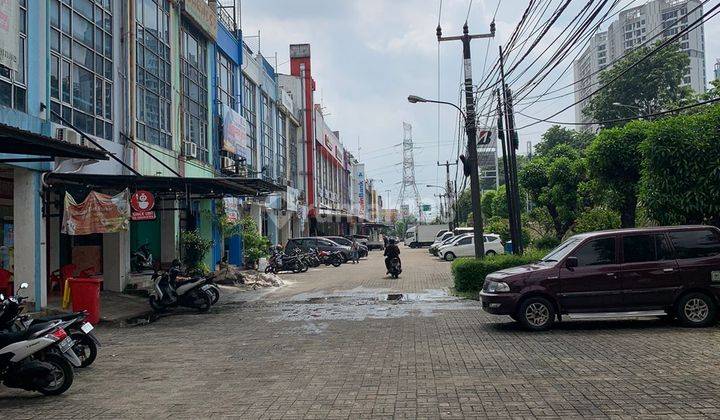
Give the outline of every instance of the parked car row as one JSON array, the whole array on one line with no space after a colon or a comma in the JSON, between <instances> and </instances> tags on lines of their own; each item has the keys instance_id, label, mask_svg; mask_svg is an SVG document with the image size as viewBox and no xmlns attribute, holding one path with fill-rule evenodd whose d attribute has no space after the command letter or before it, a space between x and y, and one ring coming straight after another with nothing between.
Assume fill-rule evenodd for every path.
<instances>
[{"instance_id":1,"label":"parked car row","mask_svg":"<svg viewBox=\"0 0 720 420\"><path fill-rule=\"evenodd\" d=\"M661 316L678 319L685 326L702 327L714 324L720 297L720 229L707 226L678 226L591 232L570 237L538 262L491 273L486 278L480 295L483 309L491 314L508 315L530 330L545 330L564 317L586 319Z\"/></svg>"},{"instance_id":2,"label":"parked car row","mask_svg":"<svg viewBox=\"0 0 720 420\"><path fill-rule=\"evenodd\" d=\"M452 261L457 258L464 257L473 257L475 254L474 234L470 233L463 233L456 235L452 232L444 232L439 235L433 244L429 247L429 253L447 261ZM499 235L490 233L484 235L484 245L485 255L489 256L504 253L504 244Z\"/></svg>"}]
</instances>

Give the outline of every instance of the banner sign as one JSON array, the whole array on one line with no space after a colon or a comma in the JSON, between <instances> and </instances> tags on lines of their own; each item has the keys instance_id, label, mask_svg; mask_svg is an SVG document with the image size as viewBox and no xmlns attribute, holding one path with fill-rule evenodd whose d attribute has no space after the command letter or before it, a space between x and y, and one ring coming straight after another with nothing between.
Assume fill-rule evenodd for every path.
<instances>
[{"instance_id":1,"label":"banner sign","mask_svg":"<svg viewBox=\"0 0 720 420\"><path fill-rule=\"evenodd\" d=\"M212 7L206 0L182 0L182 9L189 18L209 37L214 41L216 39L217 29L217 18L214 1L211 3Z\"/></svg>"},{"instance_id":2,"label":"banner sign","mask_svg":"<svg viewBox=\"0 0 720 420\"><path fill-rule=\"evenodd\" d=\"M20 21L18 0L0 0L0 64L14 71L20 71L19 64L19 21Z\"/></svg>"},{"instance_id":3,"label":"banner sign","mask_svg":"<svg viewBox=\"0 0 720 420\"><path fill-rule=\"evenodd\" d=\"M365 164L357 164L356 167L356 177L358 189L359 217L364 217L366 209L366 194L365 190L366 186L365 173Z\"/></svg>"},{"instance_id":4,"label":"banner sign","mask_svg":"<svg viewBox=\"0 0 720 420\"><path fill-rule=\"evenodd\" d=\"M286 210L288 211L297 212L298 208L298 204L299 190L291 187L287 187L286 194Z\"/></svg>"},{"instance_id":5,"label":"banner sign","mask_svg":"<svg viewBox=\"0 0 720 420\"><path fill-rule=\"evenodd\" d=\"M131 215L131 220L136 221L146 221L155 220L156 216L154 210L155 200L153 194L147 191L140 190L131 195L130 204L132 210Z\"/></svg>"},{"instance_id":6,"label":"banner sign","mask_svg":"<svg viewBox=\"0 0 720 420\"><path fill-rule=\"evenodd\" d=\"M114 233L128 230L130 217L129 191L127 189L114 196L91 191L83 202L78 204L70 194L66 192L64 200L64 211L61 230L63 234L74 235L85 235L97 233Z\"/></svg>"},{"instance_id":7,"label":"banner sign","mask_svg":"<svg viewBox=\"0 0 720 420\"><path fill-rule=\"evenodd\" d=\"M224 212L228 220L233 223L238 221L240 217L239 207L239 201L237 197L224 197L223 202Z\"/></svg>"},{"instance_id":8,"label":"banner sign","mask_svg":"<svg viewBox=\"0 0 720 420\"><path fill-rule=\"evenodd\" d=\"M222 149L228 152L250 160L250 150L248 146L248 124L244 117L223 103L223 142Z\"/></svg>"}]
</instances>

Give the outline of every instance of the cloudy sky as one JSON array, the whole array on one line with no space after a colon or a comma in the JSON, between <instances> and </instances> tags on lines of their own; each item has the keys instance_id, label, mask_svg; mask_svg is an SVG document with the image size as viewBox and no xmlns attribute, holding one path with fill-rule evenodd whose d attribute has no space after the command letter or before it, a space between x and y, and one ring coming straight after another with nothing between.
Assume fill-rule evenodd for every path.
<instances>
[{"instance_id":1,"label":"cloudy sky","mask_svg":"<svg viewBox=\"0 0 720 420\"><path fill-rule=\"evenodd\" d=\"M441 192L426 184L444 184L444 169L437 168L436 161L455 160L457 156L457 114L453 108L424 104L410 105L406 99L409 93L458 103L462 77L460 43L442 43L439 48L435 35L441 0L242 0L242 25L245 36L260 33L260 50L273 64L276 53L279 72L289 72L288 44L311 43L314 78L317 83L316 102L323 102L330 127L341 132L341 139L347 148L356 153L367 165L368 177L384 180L377 189L390 191L390 202L394 206L400 189L402 152L403 122L412 123L415 145L416 179L423 201L437 207L438 200L432 195ZM472 41L473 69L476 85L498 56L498 45L506 43L527 5L527 0L500 0L496 21L496 39ZM468 14L469 0L444 0L440 21L445 35L459 34ZM499 0L472 0L468 22L472 33L487 32ZM720 16L705 24L707 74L711 76L716 57L720 57ZM541 119L573 103L573 95L537 104L524 112ZM561 34L570 19L585 2L575 0L545 38L550 40ZM537 143L547 125L541 124L520 131L520 152L525 154L527 142ZM571 109L553 118L562 121L573 121L575 110ZM622 0L617 9L642 4L645 0ZM572 68L556 84L562 87L572 82ZM247 38L246 42L255 50L259 47L257 38ZM559 77L568 63L559 66L552 79ZM518 127L532 121L519 115ZM535 50L543 51L550 45L541 43ZM720 1L714 0L705 5L706 10ZM561 1L552 0L551 11ZM549 86L541 84L539 94ZM559 93L572 92L570 87Z\"/></svg>"}]
</instances>

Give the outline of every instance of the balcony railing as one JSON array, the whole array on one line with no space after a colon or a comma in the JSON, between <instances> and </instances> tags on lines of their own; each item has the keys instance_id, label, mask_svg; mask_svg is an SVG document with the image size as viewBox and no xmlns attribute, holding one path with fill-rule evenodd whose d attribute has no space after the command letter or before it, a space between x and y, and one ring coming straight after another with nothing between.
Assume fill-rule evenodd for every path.
<instances>
[{"instance_id":1,"label":"balcony railing","mask_svg":"<svg viewBox=\"0 0 720 420\"><path fill-rule=\"evenodd\" d=\"M218 2L217 7L218 18L225 28L235 34L237 28L236 21L234 16L235 6L231 5L226 6Z\"/></svg>"}]
</instances>

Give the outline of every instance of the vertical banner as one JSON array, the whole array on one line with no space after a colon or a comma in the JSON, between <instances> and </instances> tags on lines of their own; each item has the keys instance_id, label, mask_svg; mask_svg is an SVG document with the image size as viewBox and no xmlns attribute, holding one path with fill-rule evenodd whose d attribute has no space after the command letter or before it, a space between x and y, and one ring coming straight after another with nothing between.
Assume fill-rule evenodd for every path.
<instances>
[{"instance_id":1,"label":"vertical banner","mask_svg":"<svg viewBox=\"0 0 720 420\"><path fill-rule=\"evenodd\" d=\"M19 26L19 7L18 0L0 0L0 65L7 67L14 71L19 71Z\"/></svg>"},{"instance_id":2,"label":"vertical banner","mask_svg":"<svg viewBox=\"0 0 720 420\"><path fill-rule=\"evenodd\" d=\"M244 158L250 161L250 150L248 145L247 136L248 126L245 118L223 103L222 112L223 110L223 134L222 149L227 152Z\"/></svg>"},{"instance_id":3,"label":"vertical banner","mask_svg":"<svg viewBox=\"0 0 720 420\"><path fill-rule=\"evenodd\" d=\"M365 164L356 164L356 170L358 190L359 214L360 218L365 217L366 202L365 189L366 182L365 177Z\"/></svg>"}]
</instances>

